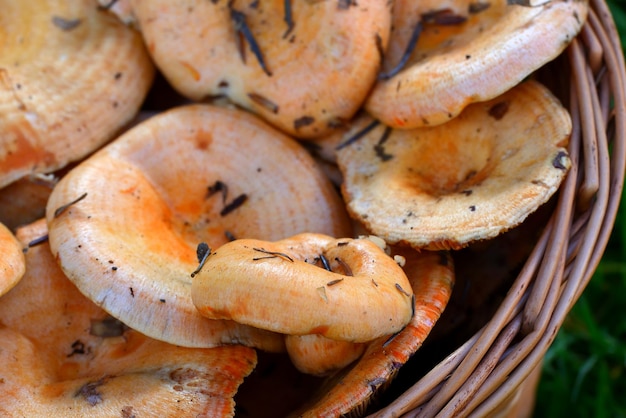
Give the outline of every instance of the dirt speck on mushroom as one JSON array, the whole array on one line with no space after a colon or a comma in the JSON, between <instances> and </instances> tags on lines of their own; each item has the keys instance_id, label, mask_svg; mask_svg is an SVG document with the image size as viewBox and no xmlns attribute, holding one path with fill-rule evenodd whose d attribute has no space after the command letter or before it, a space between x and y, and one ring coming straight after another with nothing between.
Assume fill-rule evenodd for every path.
<instances>
[{"instance_id":1,"label":"dirt speck on mushroom","mask_svg":"<svg viewBox=\"0 0 626 418\"><path fill-rule=\"evenodd\" d=\"M102 396L100 392L98 392L97 388L105 383L105 377L99 380L94 382L89 382L79 388L79 390L75 393L74 397L81 397L85 399L90 405L94 406L97 404L102 402L103 400Z\"/></svg>"}]
</instances>

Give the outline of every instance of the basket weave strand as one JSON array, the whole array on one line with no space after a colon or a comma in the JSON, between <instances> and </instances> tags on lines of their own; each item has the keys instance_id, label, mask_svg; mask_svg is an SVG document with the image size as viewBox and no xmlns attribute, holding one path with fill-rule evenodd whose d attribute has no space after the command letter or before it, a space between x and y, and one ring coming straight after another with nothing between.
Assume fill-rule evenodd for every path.
<instances>
[{"instance_id":1,"label":"basket weave strand","mask_svg":"<svg viewBox=\"0 0 626 418\"><path fill-rule=\"evenodd\" d=\"M568 177L561 187L554 212L502 303L486 325L425 375L416 377L416 383L387 406L370 416L380 417L415 416L423 417L442 416L491 416L511 412L519 398L524 382L535 384L543 357L553 341L565 318L588 284L605 250L617 213L623 187L626 159L626 71L618 34L610 12L603 0L591 0L588 19L579 35L559 58L549 65L565 66L570 79L560 95L572 114L573 130L568 150L573 163Z\"/></svg>"}]
</instances>

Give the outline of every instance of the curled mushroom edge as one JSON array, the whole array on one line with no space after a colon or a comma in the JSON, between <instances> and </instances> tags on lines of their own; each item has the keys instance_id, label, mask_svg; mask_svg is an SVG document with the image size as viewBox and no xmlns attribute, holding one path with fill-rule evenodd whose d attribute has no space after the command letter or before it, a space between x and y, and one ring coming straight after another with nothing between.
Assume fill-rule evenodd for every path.
<instances>
[{"instance_id":1,"label":"curled mushroom edge","mask_svg":"<svg viewBox=\"0 0 626 418\"><path fill-rule=\"evenodd\" d=\"M229 319L244 324L284 334L295 335L315 334L339 341L366 342L398 332L412 319L414 299L411 286L402 268L373 241L366 238L334 238L323 234L304 233L274 242L251 239L238 239L223 245L212 252L192 280L191 295L195 306L203 316L213 319Z\"/></svg>"}]
</instances>

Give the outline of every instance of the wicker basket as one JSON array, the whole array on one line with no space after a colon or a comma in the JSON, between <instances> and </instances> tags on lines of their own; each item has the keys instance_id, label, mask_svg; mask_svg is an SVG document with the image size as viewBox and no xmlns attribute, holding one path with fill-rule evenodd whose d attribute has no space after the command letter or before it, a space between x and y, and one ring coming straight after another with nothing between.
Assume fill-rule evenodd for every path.
<instances>
[{"instance_id":1,"label":"wicker basket","mask_svg":"<svg viewBox=\"0 0 626 418\"><path fill-rule=\"evenodd\" d=\"M377 417L418 416L524 416L530 415L543 357L568 313L587 285L604 251L615 221L623 185L626 156L626 75L619 37L607 5L601 0L592 0L590 14L582 31L559 59L547 66L546 72L560 79L560 85L553 83L552 89L570 109L574 125L570 146L573 167L561 189L553 213L520 272L495 312L481 329L427 373L413 378L414 384L385 407L372 415ZM570 83L562 76L568 74Z\"/></svg>"}]
</instances>

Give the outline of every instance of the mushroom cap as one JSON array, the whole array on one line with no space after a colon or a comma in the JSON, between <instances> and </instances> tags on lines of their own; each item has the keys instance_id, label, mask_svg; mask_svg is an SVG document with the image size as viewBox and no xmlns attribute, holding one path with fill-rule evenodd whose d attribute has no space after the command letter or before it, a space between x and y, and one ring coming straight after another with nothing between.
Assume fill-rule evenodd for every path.
<instances>
[{"instance_id":1,"label":"mushroom cap","mask_svg":"<svg viewBox=\"0 0 626 418\"><path fill-rule=\"evenodd\" d=\"M4 416L99 417L121 416L125 417L158 415L167 416L188 416L225 417L234 416L235 407L233 398L244 377L250 372L256 362L254 350L241 346L216 347L209 349L186 349L173 346L166 348L161 345L147 342L135 332L129 332L126 341L110 341L94 361L99 365L91 369L85 367L85 372L73 377L66 377L66 369L59 369L42 359L43 346L10 328L0 328L3 347L0 356L3 365L0 376L4 381L0 391L3 401L0 405L0 414ZM120 359L127 350L134 350L127 361ZM75 365L71 362L64 362L69 368Z\"/></svg>"},{"instance_id":2,"label":"mushroom cap","mask_svg":"<svg viewBox=\"0 0 626 418\"><path fill-rule=\"evenodd\" d=\"M274 242L249 239L239 239L223 245L209 255L203 267L194 278L191 289L193 302L203 316L214 319L229 319L260 328L291 335L319 334L331 339L354 342L364 342L399 331L411 320L413 306L409 283L402 269L379 247L369 239L337 239L321 234L305 233ZM324 259L329 266L324 268Z\"/></svg>"},{"instance_id":3,"label":"mushroom cap","mask_svg":"<svg viewBox=\"0 0 626 418\"><path fill-rule=\"evenodd\" d=\"M403 268L411 284L415 298L415 312L409 324L398 333L391 336L385 336L369 343L365 352L355 364L332 377L322 386L323 390L318 398L313 395L311 403L303 408L297 416L304 417L345 416L352 411L360 416L379 388L385 387L398 371L420 348L446 307L450 298L455 279L453 259L448 252L415 251L409 248L391 248L392 254L401 255L406 261Z\"/></svg>"},{"instance_id":4,"label":"mushroom cap","mask_svg":"<svg viewBox=\"0 0 626 418\"><path fill-rule=\"evenodd\" d=\"M335 2L266 0L252 4L244 1L220 2L200 0L181 2L131 0L133 10L154 61L172 85L182 94L194 100L201 100L209 96L225 95L238 105L251 110L282 130L297 137L308 138L322 135L342 120L349 120L361 106L376 78L380 63L380 49L386 45L391 23L390 1L384 0L360 0L357 7L348 1L343 8ZM242 18L253 35L266 68L265 72L249 43L238 31L232 15ZM294 26L290 32L285 21L285 4L289 5Z\"/></svg>"},{"instance_id":5,"label":"mushroom cap","mask_svg":"<svg viewBox=\"0 0 626 418\"><path fill-rule=\"evenodd\" d=\"M2 223L0 223L0 298L18 283L24 274L25 270L25 261L21 245L11 231Z\"/></svg>"},{"instance_id":6,"label":"mushroom cap","mask_svg":"<svg viewBox=\"0 0 626 418\"><path fill-rule=\"evenodd\" d=\"M120 331L116 336L94 335L94 324L107 320L108 314L84 297L62 273L51 253L46 242L28 248L26 255L27 271L22 281L0 300L0 337L2 341L0 377L0 416L62 416L66 417L141 416L145 414L209 416L234 416L233 397L239 386L256 364L256 355L253 349L241 346L232 346L204 349L179 347L151 339L126 327L108 327ZM46 234L46 226L43 220L18 230L17 234L23 245Z\"/></svg>"},{"instance_id":7,"label":"mushroom cap","mask_svg":"<svg viewBox=\"0 0 626 418\"><path fill-rule=\"evenodd\" d=\"M345 341L334 340L317 334L310 334L306 335L286 335L285 338L286 349L290 359L298 371L304 373L319 376L324 376L341 369L347 366L361 356L367 347L366 343L356 343Z\"/></svg>"},{"instance_id":8,"label":"mushroom cap","mask_svg":"<svg viewBox=\"0 0 626 418\"><path fill-rule=\"evenodd\" d=\"M452 10L465 9L466 21L455 25L425 24L416 47L404 69L390 79L378 81L364 106L372 116L390 127L407 129L444 123L456 116L470 103L489 100L502 94L523 80L534 71L560 54L580 30L587 16L588 1L550 1L538 6L509 5L506 0L490 1L486 10L472 11L471 5L477 3L470 0L442 2L438 7L454 6ZM394 26L400 28L393 33L388 44L393 45L399 42L404 49L408 36L406 26L412 27L418 22L410 22L428 12L432 12L432 1L420 2L408 0L398 0L394 6ZM390 46L392 62L396 63L397 49Z\"/></svg>"},{"instance_id":9,"label":"mushroom cap","mask_svg":"<svg viewBox=\"0 0 626 418\"><path fill-rule=\"evenodd\" d=\"M568 170L570 162L566 149L572 127L569 113L546 88L533 80L517 86L496 99L468 106L457 118L439 126L409 130L391 130L388 136L383 136L384 127L379 126L357 142L338 151L338 163L344 175L342 189L350 214L364 224L367 229L392 244L401 243L417 248L437 249L460 248L475 240L492 238L520 223L555 193Z\"/></svg>"},{"instance_id":10,"label":"mushroom cap","mask_svg":"<svg viewBox=\"0 0 626 418\"><path fill-rule=\"evenodd\" d=\"M336 164L336 148L339 144L348 128L349 130L349 124L335 129L329 134L314 140L300 141L303 145L311 154L319 166L325 174L338 189L342 181L342 176Z\"/></svg>"},{"instance_id":11,"label":"mushroom cap","mask_svg":"<svg viewBox=\"0 0 626 418\"><path fill-rule=\"evenodd\" d=\"M55 175L49 174L36 174L23 177L16 181L0 189L0 223L4 223L7 227L13 230L20 226L26 225L35 221L45 216L45 208L51 192L58 179Z\"/></svg>"},{"instance_id":12,"label":"mushroom cap","mask_svg":"<svg viewBox=\"0 0 626 418\"><path fill-rule=\"evenodd\" d=\"M0 116L0 188L28 174L51 172L82 158L109 140L138 110L152 82L154 67L143 45L140 35L122 24L114 17L99 11L92 0L67 1L54 0L50 1L2 1L2 13L0 17Z\"/></svg>"},{"instance_id":13,"label":"mushroom cap","mask_svg":"<svg viewBox=\"0 0 626 418\"><path fill-rule=\"evenodd\" d=\"M185 346L211 346L235 341L273 351L284 350L283 336L226 321L209 321L198 313L191 300L191 274L198 265L196 250L198 243L206 241L211 248L219 247L233 237L250 237L275 240L304 231L314 231L341 236L352 231L343 203L335 189L317 168L310 155L294 140L283 135L258 118L243 111L204 105L192 105L171 110L153 117L136 126L73 169L60 180L49 199L47 213L51 248L64 271L83 293L112 315L131 327L154 338ZM86 197L60 213L55 212L85 193Z\"/></svg>"},{"instance_id":14,"label":"mushroom cap","mask_svg":"<svg viewBox=\"0 0 626 418\"><path fill-rule=\"evenodd\" d=\"M468 27L472 27L472 23L465 20L473 14L471 7L479 4L488 6L489 10L485 9L480 12L490 11L492 13L499 11L502 13L504 2L478 2L470 0L422 0L418 2L409 0L395 0L392 11L392 26L387 47L384 52L382 74L385 75L392 71L402 60L408 58L408 62L401 68L406 69L409 64L419 61L417 55L422 56L426 50L430 51L437 48L444 41L449 42L449 38L463 33L467 34ZM421 24L421 29L415 45L409 56L405 57L410 42L417 24ZM447 18L447 22L438 23L443 17ZM479 17L485 18L485 12L481 16L473 17L474 21Z\"/></svg>"},{"instance_id":15,"label":"mushroom cap","mask_svg":"<svg viewBox=\"0 0 626 418\"><path fill-rule=\"evenodd\" d=\"M132 26L136 24L136 19L133 13L132 9L131 0L98 0L99 7L112 13L125 24Z\"/></svg>"}]
</instances>

